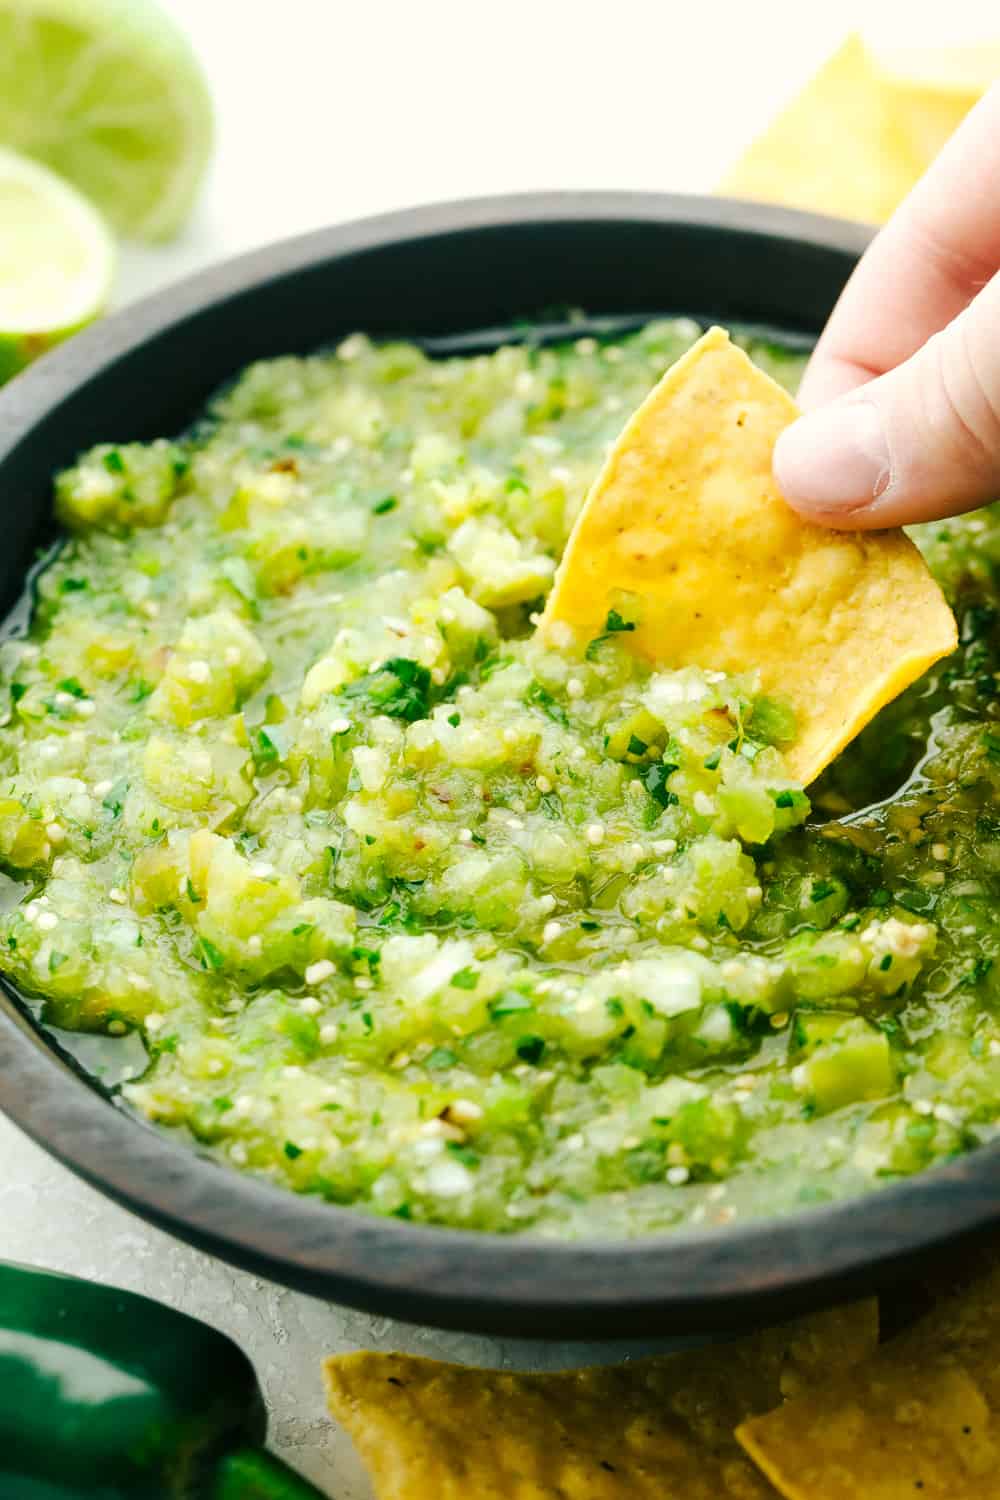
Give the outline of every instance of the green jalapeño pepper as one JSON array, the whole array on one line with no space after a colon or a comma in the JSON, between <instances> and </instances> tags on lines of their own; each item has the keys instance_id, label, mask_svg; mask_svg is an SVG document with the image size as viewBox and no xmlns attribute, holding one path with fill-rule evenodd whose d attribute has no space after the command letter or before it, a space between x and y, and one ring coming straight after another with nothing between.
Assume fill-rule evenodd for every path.
<instances>
[{"instance_id":1,"label":"green jalape\u00f1o pepper","mask_svg":"<svg viewBox=\"0 0 1000 1500\"><path fill-rule=\"evenodd\" d=\"M264 1405L252 1365L231 1340L200 1322L145 1297L52 1272L0 1263L0 1500L320 1500L320 1492L263 1448L266 1426Z\"/></svg>"}]
</instances>

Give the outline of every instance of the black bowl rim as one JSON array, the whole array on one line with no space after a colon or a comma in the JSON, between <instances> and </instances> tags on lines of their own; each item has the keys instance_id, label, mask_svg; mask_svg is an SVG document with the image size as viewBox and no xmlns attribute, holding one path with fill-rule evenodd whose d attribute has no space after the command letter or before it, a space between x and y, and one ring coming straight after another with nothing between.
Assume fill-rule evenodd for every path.
<instances>
[{"instance_id":1,"label":"black bowl rim","mask_svg":"<svg viewBox=\"0 0 1000 1500\"><path fill-rule=\"evenodd\" d=\"M474 229L543 223L640 221L746 232L766 238L790 240L859 257L871 239L872 227L864 223L747 200L705 195L615 191L552 191L452 200L373 216L301 234L223 260L180 279L84 329L30 365L0 391L0 464L17 444L27 428L90 377L165 328L195 315L215 302L239 295L259 284L304 270L324 260L384 245Z\"/></svg>"},{"instance_id":2,"label":"black bowl rim","mask_svg":"<svg viewBox=\"0 0 1000 1500\"><path fill-rule=\"evenodd\" d=\"M227 1168L115 1108L63 1062L8 996L0 1009L0 1102L10 1119L69 1168L138 1215L222 1258L307 1292L444 1327L576 1335L723 1328L798 1308L822 1293L828 1299L871 1284L914 1258L1000 1221L1000 1201L993 1190L997 1154L990 1147L857 1199L742 1225L616 1241L561 1241L424 1227L372 1216L286 1191ZM859 256L871 235L867 226L767 205L718 198L622 192L528 194L452 202L387 214L299 236L215 265L132 305L47 355L0 393L0 466L31 430L72 392L126 353L216 302L352 251L475 228L551 222L640 220L715 228L807 243Z\"/></svg>"}]
</instances>

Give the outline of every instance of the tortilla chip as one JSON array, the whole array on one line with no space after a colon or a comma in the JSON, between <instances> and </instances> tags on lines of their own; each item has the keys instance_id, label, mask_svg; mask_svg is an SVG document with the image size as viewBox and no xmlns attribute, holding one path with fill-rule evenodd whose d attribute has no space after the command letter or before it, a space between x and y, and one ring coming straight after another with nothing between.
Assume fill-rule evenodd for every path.
<instances>
[{"instance_id":1,"label":"tortilla chip","mask_svg":"<svg viewBox=\"0 0 1000 1500\"><path fill-rule=\"evenodd\" d=\"M324 1367L330 1411L347 1428L371 1474L378 1500L658 1500L763 1500L775 1493L742 1454L733 1437L733 1427L748 1414L764 1411L788 1392L864 1359L877 1344L877 1304L871 1300L822 1313L732 1343L673 1357L648 1359L625 1365L553 1374L523 1375L453 1366L413 1356L365 1353L329 1358Z\"/></svg>"},{"instance_id":2,"label":"tortilla chip","mask_svg":"<svg viewBox=\"0 0 1000 1500\"><path fill-rule=\"evenodd\" d=\"M918 1370L902 1352L888 1345L884 1353L847 1377L809 1393L766 1416L752 1419L736 1429L741 1444L787 1500L921 1500L990 1500L1000 1494L999 1452L991 1430L990 1410L981 1390L962 1367L944 1357Z\"/></svg>"},{"instance_id":3,"label":"tortilla chip","mask_svg":"<svg viewBox=\"0 0 1000 1500\"><path fill-rule=\"evenodd\" d=\"M895 1341L892 1347L911 1360L911 1371L919 1371L924 1364L938 1355L945 1355L964 1367L982 1390L997 1419L997 1439L1000 1444L1000 1264L995 1250L972 1253L960 1266L954 1289L939 1300L936 1306Z\"/></svg>"},{"instance_id":4,"label":"tortilla chip","mask_svg":"<svg viewBox=\"0 0 1000 1500\"><path fill-rule=\"evenodd\" d=\"M791 775L807 785L879 710L958 643L954 618L916 548L901 531L847 533L806 523L783 501L771 475L771 456L777 436L798 414L792 398L731 343L724 329L712 328L670 369L627 424L598 476L568 542L540 627L547 635L561 621L585 641L602 633L609 611L629 595L637 598L636 629L625 635L629 648L663 667L697 666L732 673L758 671L761 691L788 702L796 714L797 738L784 757Z\"/></svg>"},{"instance_id":5,"label":"tortilla chip","mask_svg":"<svg viewBox=\"0 0 1000 1500\"><path fill-rule=\"evenodd\" d=\"M869 52L859 37L853 34L727 173L718 191L734 196L769 201L875 223L886 221L1000 70L997 47L905 52L882 61Z\"/></svg>"},{"instance_id":6,"label":"tortilla chip","mask_svg":"<svg viewBox=\"0 0 1000 1500\"><path fill-rule=\"evenodd\" d=\"M885 101L887 139L900 164L906 163L914 181L922 174L954 130L1000 74L1000 42L973 46L938 47L931 49L904 47L888 52L880 50L874 59Z\"/></svg>"},{"instance_id":7,"label":"tortilla chip","mask_svg":"<svg viewBox=\"0 0 1000 1500\"><path fill-rule=\"evenodd\" d=\"M977 1252L961 1264L957 1285L932 1310L856 1369L806 1393L766 1416L753 1418L736 1429L740 1443L789 1500L919 1500L996 1500L1000 1493L1000 1269L995 1252Z\"/></svg>"}]
</instances>

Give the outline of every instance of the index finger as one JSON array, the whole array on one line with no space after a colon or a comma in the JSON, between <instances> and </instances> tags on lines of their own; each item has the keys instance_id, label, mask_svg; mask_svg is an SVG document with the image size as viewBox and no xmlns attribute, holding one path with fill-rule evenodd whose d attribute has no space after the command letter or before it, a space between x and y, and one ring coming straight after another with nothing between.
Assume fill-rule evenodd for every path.
<instances>
[{"instance_id":1,"label":"index finger","mask_svg":"<svg viewBox=\"0 0 1000 1500\"><path fill-rule=\"evenodd\" d=\"M1000 267L1000 86L997 82L977 104L865 254L841 296L812 357L799 393L800 404L808 410L898 366L962 310Z\"/></svg>"}]
</instances>

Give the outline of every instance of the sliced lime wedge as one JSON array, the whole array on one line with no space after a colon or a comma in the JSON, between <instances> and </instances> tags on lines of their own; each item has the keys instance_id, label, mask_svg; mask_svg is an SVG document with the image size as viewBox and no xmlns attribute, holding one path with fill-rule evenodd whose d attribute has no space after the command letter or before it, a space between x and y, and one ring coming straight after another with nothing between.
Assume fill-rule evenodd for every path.
<instances>
[{"instance_id":1,"label":"sliced lime wedge","mask_svg":"<svg viewBox=\"0 0 1000 1500\"><path fill-rule=\"evenodd\" d=\"M0 143L46 163L90 197L119 232L149 239L168 238L185 220L202 177L212 143L212 110L203 73L184 35L153 0L0 0Z\"/></svg>"},{"instance_id":2,"label":"sliced lime wedge","mask_svg":"<svg viewBox=\"0 0 1000 1500\"><path fill-rule=\"evenodd\" d=\"M102 309L110 292L116 254L110 233L96 211L75 189L41 164L0 148L0 381L17 371L33 357L94 318Z\"/></svg>"}]
</instances>

